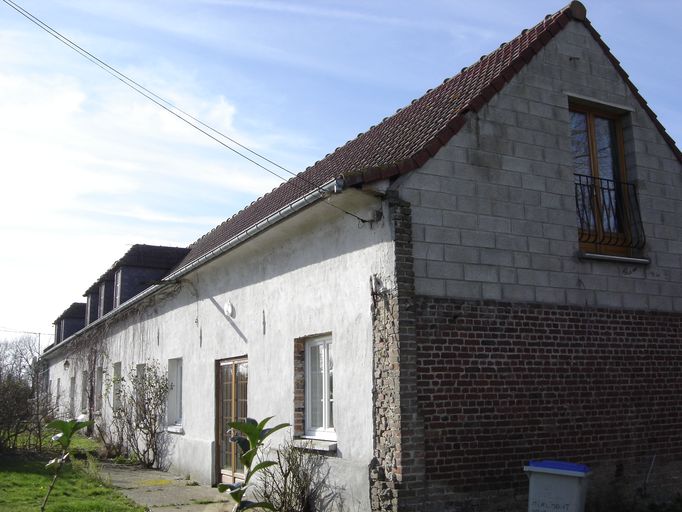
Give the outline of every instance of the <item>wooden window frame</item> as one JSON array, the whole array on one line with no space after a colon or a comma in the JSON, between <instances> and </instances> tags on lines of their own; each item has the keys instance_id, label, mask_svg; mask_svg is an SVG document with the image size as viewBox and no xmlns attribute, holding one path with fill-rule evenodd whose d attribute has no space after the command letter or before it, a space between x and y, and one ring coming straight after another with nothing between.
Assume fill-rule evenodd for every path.
<instances>
[{"instance_id":1,"label":"wooden window frame","mask_svg":"<svg viewBox=\"0 0 682 512\"><path fill-rule=\"evenodd\" d=\"M584 114L586 119L591 177L600 180L597 146L595 136L594 117L600 117L612 121L614 129L618 179L623 183L627 183L627 172L625 164L624 138L622 124L623 114L618 113L583 104L570 103L569 111ZM580 241L580 250L585 253L591 253L624 256L631 256L632 249L626 245L610 245ZM603 234L602 207L600 194L594 194L592 198L597 239L601 239ZM628 199L625 194L621 199L622 203L621 207L626 212L629 208ZM580 235L594 233L581 231ZM614 234L618 237L619 233L611 233Z\"/></svg>"}]
</instances>

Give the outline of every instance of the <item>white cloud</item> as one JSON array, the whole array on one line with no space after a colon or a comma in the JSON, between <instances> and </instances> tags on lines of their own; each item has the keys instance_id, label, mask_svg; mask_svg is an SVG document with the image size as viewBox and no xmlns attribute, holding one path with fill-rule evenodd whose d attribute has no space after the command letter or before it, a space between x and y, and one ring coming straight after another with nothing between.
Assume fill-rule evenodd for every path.
<instances>
[{"instance_id":1,"label":"white cloud","mask_svg":"<svg viewBox=\"0 0 682 512\"><path fill-rule=\"evenodd\" d=\"M20 33L0 31L0 42L4 44L0 65L0 157L3 171L0 192L0 238L4 250L0 252L0 326L47 332L51 321L82 294L133 243L188 245L257 196L271 190L279 181L238 158L209 139L99 72L89 70L67 75L61 57L38 73L28 64L44 45ZM174 87L162 82L161 93L222 130L266 153L269 148L257 137L238 131L235 126L236 107L226 97L200 97L192 94L179 83Z\"/></svg>"}]
</instances>

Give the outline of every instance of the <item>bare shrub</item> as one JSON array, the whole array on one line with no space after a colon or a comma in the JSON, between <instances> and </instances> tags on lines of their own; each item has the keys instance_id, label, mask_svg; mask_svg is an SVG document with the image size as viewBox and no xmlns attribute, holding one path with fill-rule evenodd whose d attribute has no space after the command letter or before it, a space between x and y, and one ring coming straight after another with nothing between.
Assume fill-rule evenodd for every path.
<instances>
[{"instance_id":1,"label":"bare shrub","mask_svg":"<svg viewBox=\"0 0 682 512\"><path fill-rule=\"evenodd\" d=\"M45 376L42 372L44 365L38 358L40 354L39 341L37 337L23 336L15 339L0 341L0 450L17 448L18 442L21 437L21 448L42 449L44 425L53 418L54 408L46 386Z\"/></svg>"},{"instance_id":2,"label":"bare shrub","mask_svg":"<svg viewBox=\"0 0 682 512\"><path fill-rule=\"evenodd\" d=\"M31 399L32 391L30 384L23 379L15 375L5 373L0 376L0 450L16 449L18 437L28 430L28 425L32 415Z\"/></svg>"},{"instance_id":3,"label":"bare shrub","mask_svg":"<svg viewBox=\"0 0 682 512\"><path fill-rule=\"evenodd\" d=\"M111 422L100 421L96 427L110 458L126 454L146 467L162 467L165 462L170 440L164 428L164 423L169 385L167 374L155 360L144 366L144 370L131 369L127 377L115 378L107 382L107 389L113 389L113 404L109 403L112 413Z\"/></svg>"},{"instance_id":4,"label":"bare shrub","mask_svg":"<svg viewBox=\"0 0 682 512\"><path fill-rule=\"evenodd\" d=\"M256 487L255 494L258 501L266 501L272 503L278 512L304 512L342 510L343 504L339 488L333 486L328 483L329 468L325 458L311 450L309 446L295 446L292 440L288 440L276 450L276 457L270 459L276 464L265 469Z\"/></svg>"}]
</instances>

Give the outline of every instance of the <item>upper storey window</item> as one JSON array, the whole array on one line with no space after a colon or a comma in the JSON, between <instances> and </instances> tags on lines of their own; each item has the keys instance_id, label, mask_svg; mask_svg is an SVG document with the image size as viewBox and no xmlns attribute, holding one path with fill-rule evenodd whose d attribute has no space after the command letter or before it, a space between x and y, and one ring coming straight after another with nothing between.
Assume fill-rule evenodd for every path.
<instances>
[{"instance_id":1,"label":"upper storey window","mask_svg":"<svg viewBox=\"0 0 682 512\"><path fill-rule=\"evenodd\" d=\"M570 115L577 216L579 229L580 249L585 252L629 256L632 250L642 248L645 242L635 185L627 181L624 158L622 129L619 116L608 113L580 107L572 107Z\"/></svg>"},{"instance_id":2,"label":"upper storey window","mask_svg":"<svg viewBox=\"0 0 682 512\"><path fill-rule=\"evenodd\" d=\"M118 269L114 275L114 286L113 307L115 308L119 307L121 303L122 274L122 269Z\"/></svg>"}]
</instances>

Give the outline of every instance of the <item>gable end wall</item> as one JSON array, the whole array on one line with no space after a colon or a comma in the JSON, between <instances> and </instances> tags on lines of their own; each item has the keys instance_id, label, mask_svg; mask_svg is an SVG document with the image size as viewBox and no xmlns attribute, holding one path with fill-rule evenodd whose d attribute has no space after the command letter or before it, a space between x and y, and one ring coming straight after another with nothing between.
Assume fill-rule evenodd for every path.
<instances>
[{"instance_id":1,"label":"gable end wall","mask_svg":"<svg viewBox=\"0 0 682 512\"><path fill-rule=\"evenodd\" d=\"M401 198L412 206L418 406L415 412L423 423L425 463L425 510L526 510L527 479L521 468L531 459L553 458L590 464L594 470L591 499L599 499L614 477L634 490L645 478L653 453L659 469L651 483L662 495L675 493L676 487L666 487L678 474L682 456L682 416L680 412L682 345L682 188L680 163L584 26L572 21L488 105L469 115L466 126L422 168L397 181ZM649 266L579 260L569 123L568 96L573 94L631 109L623 122L629 180L637 183L647 245L643 255L651 259ZM678 464L678 471L668 471L664 464Z\"/></svg>"},{"instance_id":2,"label":"gable end wall","mask_svg":"<svg viewBox=\"0 0 682 512\"><path fill-rule=\"evenodd\" d=\"M682 166L585 27L572 21L508 85L477 113L470 114L466 125L438 154L400 184L400 196L412 204L416 293L435 296L640 309L682 312ZM643 255L651 259L649 266L580 260L575 256L578 248L568 105L570 93L629 108L633 113L624 116L626 163L629 180L636 182L647 243Z\"/></svg>"}]
</instances>

